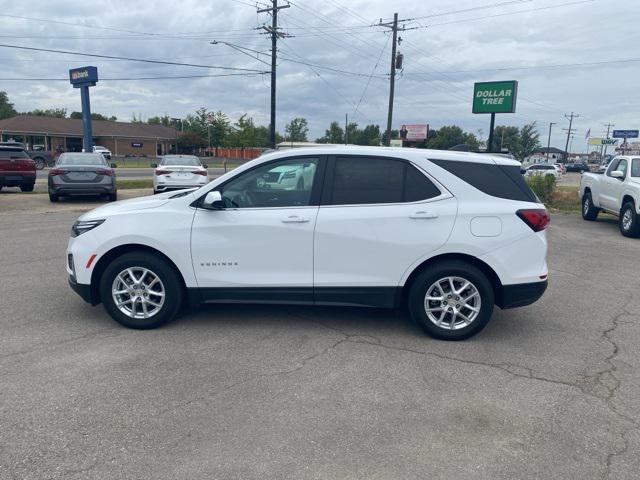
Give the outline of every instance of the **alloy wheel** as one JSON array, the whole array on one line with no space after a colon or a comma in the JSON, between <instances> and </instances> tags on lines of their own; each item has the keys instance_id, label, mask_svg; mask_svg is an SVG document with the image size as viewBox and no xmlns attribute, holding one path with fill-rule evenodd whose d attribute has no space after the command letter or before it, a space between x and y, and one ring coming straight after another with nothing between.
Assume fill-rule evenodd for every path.
<instances>
[{"instance_id":1,"label":"alloy wheel","mask_svg":"<svg viewBox=\"0 0 640 480\"><path fill-rule=\"evenodd\" d=\"M124 314L130 318L137 319L147 319L153 317L161 310L165 300L165 289L163 283L157 274L147 268L134 266L127 268L119 273L115 278L112 284L112 297L116 307Z\"/></svg>"},{"instance_id":2,"label":"alloy wheel","mask_svg":"<svg viewBox=\"0 0 640 480\"><path fill-rule=\"evenodd\" d=\"M448 330L457 330L467 327L478 317L481 307L481 296L476 286L467 279L456 276L448 276L440 279L433 283L427 290L424 301L424 306L427 316L431 322L440 328Z\"/></svg>"}]
</instances>

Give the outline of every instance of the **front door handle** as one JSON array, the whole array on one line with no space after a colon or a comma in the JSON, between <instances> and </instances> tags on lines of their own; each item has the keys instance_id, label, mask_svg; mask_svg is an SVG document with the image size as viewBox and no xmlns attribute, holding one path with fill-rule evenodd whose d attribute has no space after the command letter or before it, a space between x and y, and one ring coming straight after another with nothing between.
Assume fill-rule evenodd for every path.
<instances>
[{"instance_id":1,"label":"front door handle","mask_svg":"<svg viewBox=\"0 0 640 480\"><path fill-rule=\"evenodd\" d=\"M414 219L433 219L438 218L439 215L437 213L426 211L418 211L410 215L409 218Z\"/></svg>"},{"instance_id":2,"label":"front door handle","mask_svg":"<svg viewBox=\"0 0 640 480\"><path fill-rule=\"evenodd\" d=\"M284 223L305 223L309 222L309 218L301 217L296 215L292 215L282 219L283 224Z\"/></svg>"}]
</instances>

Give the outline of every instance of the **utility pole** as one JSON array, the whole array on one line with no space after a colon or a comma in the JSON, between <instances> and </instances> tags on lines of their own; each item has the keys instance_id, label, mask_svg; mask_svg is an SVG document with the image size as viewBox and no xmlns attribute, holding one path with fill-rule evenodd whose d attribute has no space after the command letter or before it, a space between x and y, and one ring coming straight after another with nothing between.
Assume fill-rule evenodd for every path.
<instances>
[{"instance_id":1,"label":"utility pole","mask_svg":"<svg viewBox=\"0 0 640 480\"><path fill-rule=\"evenodd\" d=\"M396 49L398 41L397 35L398 29L398 13L394 13L393 22L389 22L383 23L382 20L376 25L392 29L392 54L391 58L390 81L389 101L388 108L388 113L385 144L388 146L390 145L393 114L394 93L395 85L396 63ZM400 30L405 31L404 26Z\"/></svg>"},{"instance_id":2,"label":"utility pole","mask_svg":"<svg viewBox=\"0 0 640 480\"><path fill-rule=\"evenodd\" d=\"M567 130L567 136L565 150L568 153L570 137L572 133L572 123L574 118L576 118L580 117L580 115L576 113L573 112L569 115L565 114L564 117L570 120L569 128L565 130Z\"/></svg>"},{"instance_id":3,"label":"utility pole","mask_svg":"<svg viewBox=\"0 0 640 480\"><path fill-rule=\"evenodd\" d=\"M290 4L278 6L278 0L272 0L272 6L264 9L258 9L256 13L263 13L267 12L271 14L272 18L272 22L270 27L264 25L260 28L271 35L271 77L270 122L270 142L271 148L276 148L276 72L277 50L277 39L282 38L289 37L289 35L278 30L278 12L280 9L289 8Z\"/></svg>"},{"instance_id":4,"label":"utility pole","mask_svg":"<svg viewBox=\"0 0 640 480\"><path fill-rule=\"evenodd\" d=\"M549 154L550 142L552 126L556 124L556 122L550 122L549 125L548 141L547 148L546 157L546 161L548 164Z\"/></svg>"},{"instance_id":5,"label":"utility pole","mask_svg":"<svg viewBox=\"0 0 640 480\"><path fill-rule=\"evenodd\" d=\"M615 126L614 124L610 123L603 125L607 127L606 139L608 139L610 134L610 131L611 127ZM606 155L607 151L607 145L604 145L602 149L601 150L601 162L604 161L604 156Z\"/></svg>"},{"instance_id":6,"label":"utility pole","mask_svg":"<svg viewBox=\"0 0 640 480\"><path fill-rule=\"evenodd\" d=\"M345 146L348 145L348 115L349 114L345 113Z\"/></svg>"}]
</instances>

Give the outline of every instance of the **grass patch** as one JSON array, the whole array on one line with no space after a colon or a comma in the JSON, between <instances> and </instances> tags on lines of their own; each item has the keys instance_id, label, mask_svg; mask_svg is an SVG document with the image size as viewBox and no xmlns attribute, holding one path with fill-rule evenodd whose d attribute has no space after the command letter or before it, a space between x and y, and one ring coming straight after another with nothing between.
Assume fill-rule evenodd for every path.
<instances>
[{"instance_id":1,"label":"grass patch","mask_svg":"<svg viewBox=\"0 0 640 480\"><path fill-rule=\"evenodd\" d=\"M549 210L553 212L570 213L581 213L581 202L578 196L579 188L574 186L560 186L551 195L550 200L545 204Z\"/></svg>"},{"instance_id":2,"label":"grass patch","mask_svg":"<svg viewBox=\"0 0 640 480\"><path fill-rule=\"evenodd\" d=\"M149 179L117 179L117 189L153 189L153 180Z\"/></svg>"}]
</instances>

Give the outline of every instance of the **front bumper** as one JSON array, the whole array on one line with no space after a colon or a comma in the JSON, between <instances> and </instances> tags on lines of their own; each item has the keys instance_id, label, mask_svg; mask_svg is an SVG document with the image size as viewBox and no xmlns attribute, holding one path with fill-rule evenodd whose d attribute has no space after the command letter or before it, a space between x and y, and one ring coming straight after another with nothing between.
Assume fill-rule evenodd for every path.
<instances>
[{"instance_id":1,"label":"front bumper","mask_svg":"<svg viewBox=\"0 0 640 480\"><path fill-rule=\"evenodd\" d=\"M97 303L94 299L92 294L91 285L80 284L76 282L73 276L69 276L68 282L71 289L75 292L86 302L92 305L96 305Z\"/></svg>"},{"instance_id":2,"label":"front bumper","mask_svg":"<svg viewBox=\"0 0 640 480\"><path fill-rule=\"evenodd\" d=\"M539 282L527 283L507 285L503 285L501 294L496 300L496 304L503 309L516 308L532 304L542 297L548 285L547 280Z\"/></svg>"}]
</instances>

